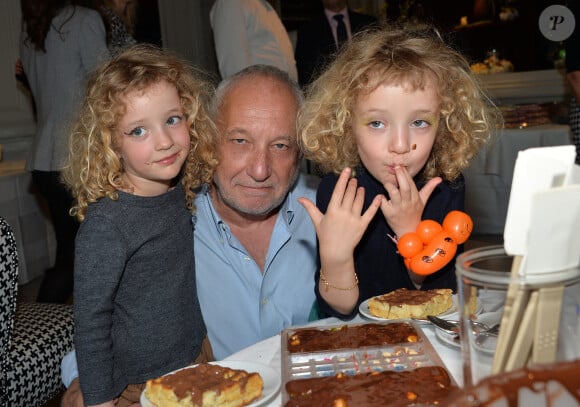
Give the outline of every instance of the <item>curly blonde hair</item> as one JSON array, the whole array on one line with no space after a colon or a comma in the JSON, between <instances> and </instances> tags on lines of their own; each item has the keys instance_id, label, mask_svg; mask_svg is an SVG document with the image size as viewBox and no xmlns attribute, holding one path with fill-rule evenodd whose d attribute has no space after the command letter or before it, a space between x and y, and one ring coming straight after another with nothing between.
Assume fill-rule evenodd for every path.
<instances>
[{"instance_id":1,"label":"curly blonde hair","mask_svg":"<svg viewBox=\"0 0 580 407\"><path fill-rule=\"evenodd\" d=\"M180 177L185 190L187 209L194 211L195 188L211 181L215 164L212 151L216 132L215 126L209 115L208 108L213 92L211 82L187 63L169 52L151 45L136 45L126 50L96 69L89 77L85 98L80 112L71 132L69 142L69 161L62 173L62 178L73 194L75 202L69 213L83 221L88 205L103 197L118 200L118 190L130 188L123 181L123 165L116 153L117 143L116 126L125 111L124 96L133 91L141 91L161 81L174 85L179 95L191 138L190 149Z\"/></svg>"},{"instance_id":2,"label":"curly blonde hair","mask_svg":"<svg viewBox=\"0 0 580 407\"><path fill-rule=\"evenodd\" d=\"M307 91L306 101L299 115L298 125L303 152L306 158L316 163L322 171L338 173L347 166L354 169L361 163L352 129L352 111L358 97L370 93L383 83L403 84L413 89L423 89L428 80L434 80L440 101L440 123L432 151L421 175L425 180L439 175L449 181L455 180L483 145L491 140L500 121L499 111L483 92L466 59L448 46L433 29L413 30L388 26L369 29L356 35Z\"/></svg>"}]
</instances>

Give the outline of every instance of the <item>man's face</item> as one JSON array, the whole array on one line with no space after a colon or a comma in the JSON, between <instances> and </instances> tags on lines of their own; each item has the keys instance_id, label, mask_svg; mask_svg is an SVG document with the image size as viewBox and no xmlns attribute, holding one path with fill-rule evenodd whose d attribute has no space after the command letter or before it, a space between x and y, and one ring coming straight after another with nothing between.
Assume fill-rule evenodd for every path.
<instances>
[{"instance_id":1,"label":"man's face","mask_svg":"<svg viewBox=\"0 0 580 407\"><path fill-rule=\"evenodd\" d=\"M219 111L217 123L220 137L218 148L219 163L214 176L215 192L214 197L218 211L245 216L264 217L275 212L284 200L298 173L298 165L299 151L296 142L296 119L298 105L292 92L284 85L273 79L260 76L246 78L229 90Z\"/></svg>"}]
</instances>

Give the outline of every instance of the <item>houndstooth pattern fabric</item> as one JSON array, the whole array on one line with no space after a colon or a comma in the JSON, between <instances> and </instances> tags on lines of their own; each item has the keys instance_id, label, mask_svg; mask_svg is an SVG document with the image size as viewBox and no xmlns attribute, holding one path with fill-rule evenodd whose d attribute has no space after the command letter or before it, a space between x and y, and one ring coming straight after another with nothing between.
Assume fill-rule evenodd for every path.
<instances>
[{"instance_id":1,"label":"houndstooth pattern fabric","mask_svg":"<svg viewBox=\"0 0 580 407\"><path fill-rule=\"evenodd\" d=\"M572 134L572 141L576 148L577 153L576 160L576 164L580 164L580 109L575 98L572 98L570 102L569 121L570 126Z\"/></svg>"},{"instance_id":2,"label":"houndstooth pattern fabric","mask_svg":"<svg viewBox=\"0 0 580 407\"><path fill-rule=\"evenodd\" d=\"M5 372L8 372L8 356L10 348L10 342L16 306L17 294L18 268L18 257L16 243L11 228L4 219L0 217L0 336L0 371L2 374L0 377L0 406L7 406L6 402L8 391Z\"/></svg>"},{"instance_id":3,"label":"houndstooth pattern fabric","mask_svg":"<svg viewBox=\"0 0 580 407\"><path fill-rule=\"evenodd\" d=\"M2 308L2 319L13 319L13 325L11 335L8 339L8 347L2 349L2 391L0 395L0 406L21 407L41 406L63 389L60 378L60 362L64 355L72 349L73 341L73 320L72 309L71 305L21 302L16 305L16 312L13 307ZM0 240L0 256L4 255L4 247L3 242L9 242L14 240L11 229L0 216L0 225L2 232ZM4 258L0 258L1 262L0 269L2 273L2 290L9 274L11 281L13 272L18 278L17 256L16 267L9 270L11 262L5 263ZM13 289L13 296L16 297L17 285ZM11 311L11 315L4 314L6 310ZM0 304L4 303L2 297ZM17 248L14 243L13 249ZM4 341L4 330L2 333Z\"/></svg>"}]
</instances>

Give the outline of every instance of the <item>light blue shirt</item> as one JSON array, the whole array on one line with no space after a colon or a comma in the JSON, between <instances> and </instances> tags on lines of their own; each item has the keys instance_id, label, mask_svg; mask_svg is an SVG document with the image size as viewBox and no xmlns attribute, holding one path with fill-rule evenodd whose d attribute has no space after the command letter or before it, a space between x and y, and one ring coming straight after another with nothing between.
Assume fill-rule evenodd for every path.
<instances>
[{"instance_id":1,"label":"light blue shirt","mask_svg":"<svg viewBox=\"0 0 580 407\"><path fill-rule=\"evenodd\" d=\"M197 212L194 216L195 232L195 254L198 297L215 358L220 360L242 349L279 333L288 326L306 323L315 300L314 287L314 275L317 268L318 256L315 230L308 214L296 199L300 197L307 197L314 202L318 179L313 177L301 175L297 184L290 192L279 212L270 242L263 272L215 211L209 193L200 193L196 199Z\"/></svg>"},{"instance_id":2,"label":"light blue shirt","mask_svg":"<svg viewBox=\"0 0 580 407\"><path fill-rule=\"evenodd\" d=\"M220 219L213 206L209 193L205 190L197 195L195 201L197 212L193 217L194 225L194 248L198 297L215 358L220 360L240 350L277 334L287 327L307 323L315 301L314 275L318 265L318 255L315 229L307 212L296 199L305 196L314 202L319 178L301 174L294 188L290 191L279 212L270 243L263 273L238 240L231 233L227 224ZM67 388L78 375L75 350L63 357L61 368L62 382Z\"/></svg>"}]
</instances>

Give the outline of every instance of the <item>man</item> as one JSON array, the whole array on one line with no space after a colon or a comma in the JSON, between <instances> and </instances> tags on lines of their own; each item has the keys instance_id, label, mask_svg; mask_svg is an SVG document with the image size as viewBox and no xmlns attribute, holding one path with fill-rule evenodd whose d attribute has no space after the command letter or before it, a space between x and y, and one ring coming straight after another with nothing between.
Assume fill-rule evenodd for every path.
<instances>
[{"instance_id":1,"label":"man","mask_svg":"<svg viewBox=\"0 0 580 407\"><path fill-rule=\"evenodd\" d=\"M297 73L293 47L289 36L282 22L275 9L265 0L216 0L210 11L210 20L214 36L214 43L220 74L224 79L249 66L257 64L265 64L275 66L288 73L292 79L297 80Z\"/></svg>"},{"instance_id":2,"label":"man","mask_svg":"<svg viewBox=\"0 0 580 407\"><path fill-rule=\"evenodd\" d=\"M295 54L300 86L306 86L315 79L319 73L341 47L339 23L343 22L347 40L351 38L355 33L376 22L378 20L373 16L357 13L348 8L346 0L321 0L323 7L319 13L309 22L299 28L297 32L297 41Z\"/></svg>"},{"instance_id":3,"label":"man","mask_svg":"<svg viewBox=\"0 0 580 407\"><path fill-rule=\"evenodd\" d=\"M213 185L204 187L196 197L197 212L193 215L198 296L215 358L221 359L245 347L277 334L287 326L307 323L314 301L314 274L317 267L317 251L315 230L305 210L297 201L300 196L315 200L317 179L304 176L298 170L300 156L295 127L296 116L302 101L300 89L285 73L271 66L251 66L219 85L213 105L214 118L219 132L216 148L216 157L219 162L215 169ZM78 379L75 378L63 398L62 407L83 406ZM77 376L73 352L63 360L63 381L66 385Z\"/></svg>"}]
</instances>

